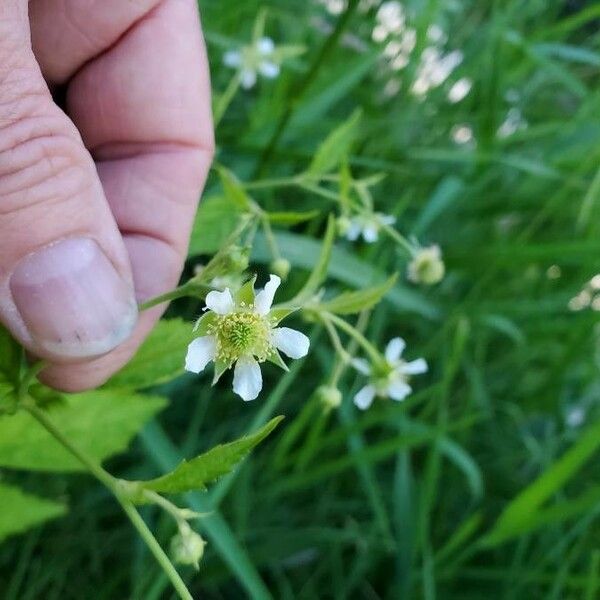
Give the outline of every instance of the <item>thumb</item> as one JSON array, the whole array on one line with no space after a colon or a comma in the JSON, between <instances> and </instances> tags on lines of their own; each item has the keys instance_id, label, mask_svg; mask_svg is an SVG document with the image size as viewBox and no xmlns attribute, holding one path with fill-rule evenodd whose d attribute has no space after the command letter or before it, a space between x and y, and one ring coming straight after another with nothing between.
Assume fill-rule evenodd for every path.
<instances>
[{"instance_id":1,"label":"thumb","mask_svg":"<svg viewBox=\"0 0 600 600\"><path fill-rule=\"evenodd\" d=\"M28 15L28 0L0 0L0 320L29 351L55 362L83 359L108 352L130 335L137 321L137 311L128 257L120 235L107 203L93 162L73 124L53 102L31 49Z\"/></svg>"}]
</instances>

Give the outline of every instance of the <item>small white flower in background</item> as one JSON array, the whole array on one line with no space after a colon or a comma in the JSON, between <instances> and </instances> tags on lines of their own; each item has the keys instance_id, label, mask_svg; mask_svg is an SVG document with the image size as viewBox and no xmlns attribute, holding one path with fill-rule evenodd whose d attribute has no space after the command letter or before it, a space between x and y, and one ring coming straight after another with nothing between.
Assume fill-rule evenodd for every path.
<instances>
[{"instance_id":1,"label":"small white flower in background","mask_svg":"<svg viewBox=\"0 0 600 600\"><path fill-rule=\"evenodd\" d=\"M498 129L497 134L498 137L504 139L511 136L519 130L526 129L528 125L526 120L523 117L521 112L518 108L514 107L508 110L508 112L505 119Z\"/></svg>"},{"instance_id":2,"label":"small white flower in background","mask_svg":"<svg viewBox=\"0 0 600 600\"><path fill-rule=\"evenodd\" d=\"M448 92L448 100L452 103L457 103L463 100L469 93L472 87L472 82L470 78L463 77L455 82L452 86Z\"/></svg>"},{"instance_id":3,"label":"small white flower in background","mask_svg":"<svg viewBox=\"0 0 600 600\"><path fill-rule=\"evenodd\" d=\"M213 360L215 364L214 384L225 371L234 366L233 391L247 401L255 399L262 388L262 376L259 363L269 360L283 369L287 368L278 351L293 359L303 358L308 352L310 340L303 333L287 327L278 327L279 322L293 311L286 309L272 309L274 295L281 282L279 277L272 274L264 289L255 294L253 280L246 282L234 296L228 287L223 291L210 291L206 297L206 312L197 322L195 330L200 334L188 347L185 365L186 370L195 373L199 373Z\"/></svg>"},{"instance_id":4,"label":"small white flower in background","mask_svg":"<svg viewBox=\"0 0 600 600\"><path fill-rule=\"evenodd\" d=\"M250 89L256 84L258 73L266 78L271 79L276 78L280 72L280 61L276 53L276 49L273 40L267 37L262 37L252 44L248 46L244 46L238 50L231 50L225 53L223 60L224 64L228 67L238 69L240 74L240 84L245 89Z\"/></svg>"},{"instance_id":5,"label":"small white flower in background","mask_svg":"<svg viewBox=\"0 0 600 600\"><path fill-rule=\"evenodd\" d=\"M586 412L584 408L580 406L572 406L568 408L565 417L565 422L567 426L573 428L577 428L584 424L586 417Z\"/></svg>"},{"instance_id":6,"label":"small white flower in background","mask_svg":"<svg viewBox=\"0 0 600 600\"><path fill-rule=\"evenodd\" d=\"M406 345L402 338L397 337L390 340L385 350L385 362L380 365L374 365L363 359L353 359L352 364L357 371L369 377L371 381L358 391L354 398L354 404L363 411L370 407L375 397L390 398L397 401L402 401L413 391L409 383L411 376L426 373L428 369L426 361L422 358L407 362L401 357Z\"/></svg>"},{"instance_id":7,"label":"small white flower in background","mask_svg":"<svg viewBox=\"0 0 600 600\"><path fill-rule=\"evenodd\" d=\"M468 144L473 141L474 137L473 135L473 131L470 125L466 124L460 124L452 127L450 134L451 137L454 142L461 145Z\"/></svg>"},{"instance_id":8,"label":"small white flower in background","mask_svg":"<svg viewBox=\"0 0 600 600\"><path fill-rule=\"evenodd\" d=\"M441 85L450 75L463 60L463 55L461 51L455 50L443 56L438 48L434 47L429 47L422 51L421 60L418 69L416 78L411 89L412 93L417 96L424 97L428 91Z\"/></svg>"},{"instance_id":9,"label":"small white flower in background","mask_svg":"<svg viewBox=\"0 0 600 600\"><path fill-rule=\"evenodd\" d=\"M431 246L417 249L413 258L409 264L408 269L408 279L415 283L421 283L427 285L433 285L442 280L445 274L445 266L442 257L441 249L437 244Z\"/></svg>"},{"instance_id":10,"label":"small white flower in background","mask_svg":"<svg viewBox=\"0 0 600 600\"><path fill-rule=\"evenodd\" d=\"M341 235L352 241L356 241L361 235L366 243L373 243L377 241L379 237L379 232L383 226L392 226L396 221L395 217L381 213L366 213L355 215L351 217L341 217L338 221L338 229Z\"/></svg>"}]
</instances>

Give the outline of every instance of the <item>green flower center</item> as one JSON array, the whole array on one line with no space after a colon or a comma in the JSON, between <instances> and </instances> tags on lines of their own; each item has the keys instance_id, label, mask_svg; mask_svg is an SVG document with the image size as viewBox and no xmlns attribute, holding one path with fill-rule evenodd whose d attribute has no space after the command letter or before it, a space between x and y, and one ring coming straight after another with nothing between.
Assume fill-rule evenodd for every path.
<instances>
[{"instance_id":1,"label":"green flower center","mask_svg":"<svg viewBox=\"0 0 600 600\"><path fill-rule=\"evenodd\" d=\"M215 336L217 342L216 359L230 365L243 356L255 356L259 362L264 361L273 350L270 333L271 327L267 318L253 312L243 310L220 316L210 328L209 333Z\"/></svg>"}]
</instances>

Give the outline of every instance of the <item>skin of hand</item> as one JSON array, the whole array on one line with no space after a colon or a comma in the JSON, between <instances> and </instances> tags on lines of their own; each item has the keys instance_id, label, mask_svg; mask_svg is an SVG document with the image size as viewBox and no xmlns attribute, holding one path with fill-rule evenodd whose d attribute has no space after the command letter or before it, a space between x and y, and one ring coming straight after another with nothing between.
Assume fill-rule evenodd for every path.
<instances>
[{"instance_id":1,"label":"skin of hand","mask_svg":"<svg viewBox=\"0 0 600 600\"><path fill-rule=\"evenodd\" d=\"M0 320L31 355L49 361L40 379L58 389L74 392L98 386L128 361L164 311L165 305L138 314L136 304L176 287L185 260L191 226L214 150L209 73L196 0L0 0ZM52 99L60 92L64 98L64 112Z\"/></svg>"}]
</instances>

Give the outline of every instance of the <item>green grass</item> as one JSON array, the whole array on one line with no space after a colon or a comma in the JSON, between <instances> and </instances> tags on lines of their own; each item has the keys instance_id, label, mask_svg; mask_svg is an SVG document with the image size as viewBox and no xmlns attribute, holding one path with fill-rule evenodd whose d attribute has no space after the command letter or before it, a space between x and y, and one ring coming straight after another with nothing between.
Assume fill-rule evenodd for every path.
<instances>
[{"instance_id":1,"label":"green grass","mask_svg":"<svg viewBox=\"0 0 600 600\"><path fill-rule=\"evenodd\" d=\"M376 56L382 47L370 40L375 10L332 17L319 5L300 0L201 2L216 91L224 90L231 74L220 62L226 44L248 40L259 8L268 8L267 32L276 42L305 45L309 51L287 64L279 78L236 97L218 128L218 160L244 180L290 176L306 168L321 140L360 106L363 114L350 163L355 175L387 174L374 191L377 210L397 215L399 229L443 246L448 275L435 289L416 289L403 281L373 313L366 333L379 347L396 334L407 338L409 357L425 356L432 368L405 404L379 402L367 413L358 413L350 401L362 382L349 373L343 380L344 405L326 418L311 417L311 394L332 370L333 354L317 325L312 332L313 352L286 375L266 368L264 396L248 405L230 393L228 377L212 390L207 377L184 376L157 389L173 400L156 425L146 430L127 456L110 461L112 473L148 479L179 460L248 431L274 414L286 414L282 428L257 449L239 471L204 494L191 495L191 505L213 513L200 525L209 541L200 572L183 571L196 598L381 598L586 598L600 597L600 495L597 484L600 462L595 434L600 416L599 330L594 310L570 311L567 303L600 268L600 9L592 2L430 0L409 2L420 37L411 63L398 74L403 88L392 100L381 97L386 80ZM165 578L105 492L89 478L7 473L5 479L68 501L71 515L0 545L0 596L2 600L135 598L146 600L175 598ZM474 89L461 103L449 104L446 85L431 91L422 103L408 93L428 25L435 21L449 33L448 49L460 48L466 57L451 78L471 77ZM407 266L405 257L390 243L351 246L340 240L332 256L331 286L359 288ZM289 286L298 290L318 252L322 219L278 235L282 252L295 266ZM296 188L256 190L254 198L268 210L332 210L331 203ZM528 126L501 140L496 134L510 107L511 89ZM152 508L143 514L165 545L173 533L171 523ZM477 145L457 145L449 138L453 125L470 124ZM572 428L564 419L573 405L585 408L585 424ZM200 307L184 299L170 313L191 320ZM262 274L269 260L264 242L259 239L253 255ZM329 35L315 25L315 18L329 24ZM560 277L547 276L552 265L560 267ZM216 176L209 183L207 196L218 188Z\"/></svg>"}]
</instances>

